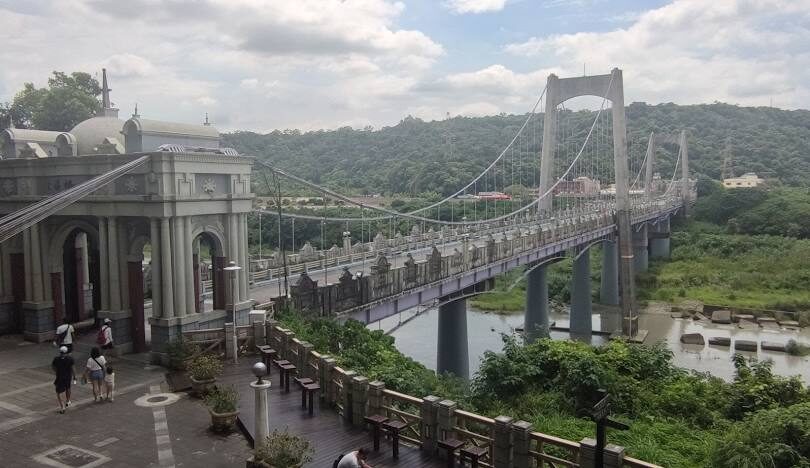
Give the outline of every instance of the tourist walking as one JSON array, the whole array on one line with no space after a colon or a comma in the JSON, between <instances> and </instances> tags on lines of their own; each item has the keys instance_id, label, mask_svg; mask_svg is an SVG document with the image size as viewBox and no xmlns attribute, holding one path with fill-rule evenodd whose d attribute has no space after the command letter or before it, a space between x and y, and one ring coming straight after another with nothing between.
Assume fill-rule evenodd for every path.
<instances>
[{"instance_id":1,"label":"tourist walking","mask_svg":"<svg viewBox=\"0 0 810 468\"><path fill-rule=\"evenodd\" d=\"M91 381L94 398L94 401L101 401L102 397L102 385L106 370L106 359L101 353L98 347L93 347L91 351L90 356L87 361L84 373L84 379Z\"/></svg>"},{"instance_id":2,"label":"tourist walking","mask_svg":"<svg viewBox=\"0 0 810 468\"><path fill-rule=\"evenodd\" d=\"M99 330L97 337L97 344L99 344L101 348L106 350L114 348L113 339L111 325L111 321L109 318L105 318L102 326Z\"/></svg>"},{"instance_id":3,"label":"tourist walking","mask_svg":"<svg viewBox=\"0 0 810 468\"><path fill-rule=\"evenodd\" d=\"M64 346L68 349L67 353L72 353L74 334L75 334L75 330L68 318L64 318L63 323L57 327L56 332L56 337L54 343L58 347Z\"/></svg>"},{"instance_id":4,"label":"tourist walking","mask_svg":"<svg viewBox=\"0 0 810 468\"><path fill-rule=\"evenodd\" d=\"M71 402L71 384L75 382L74 360L69 354L68 348L62 345L59 349L59 355L54 358L52 362L52 368L55 374L54 386L56 391L59 408L58 411L60 414L64 414L66 408L70 406Z\"/></svg>"},{"instance_id":5,"label":"tourist walking","mask_svg":"<svg viewBox=\"0 0 810 468\"><path fill-rule=\"evenodd\" d=\"M349 453L343 456L337 464L335 468L373 468L368 464L366 462L367 457L367 453L364 448L360 448L357 450Z\"/></svg>"},{"instance_id":6,"label":"tourist walking","mask_svg":"<svg viewBox=\"0 0 810 468\"><path fill-rule=\"evenodd\" d=\"M115 376L113 367L107 364L104 379L104 383L106 391L106 399L110 402L114 401Z\"/></svg>"}]
</instances>

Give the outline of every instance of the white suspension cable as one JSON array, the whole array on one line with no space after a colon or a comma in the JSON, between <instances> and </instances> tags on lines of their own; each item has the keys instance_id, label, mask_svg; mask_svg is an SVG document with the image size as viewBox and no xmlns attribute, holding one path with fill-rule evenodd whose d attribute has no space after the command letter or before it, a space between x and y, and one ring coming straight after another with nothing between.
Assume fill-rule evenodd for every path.
<instances>
[{"instance_id":1,"label":"white suspension cable","mask_svg":"<svg viewBox=\"0 0 810 468\"><path fill-rule=\"evenodd\" d=\"M500 221L524 212L537 204L552 192L570 172L582 154L604 109L613 81L612 75L599 110L587 134L586 139L573 160L561 177L541 195L528 204L519 209L507 214L490 219L471 221L437 221L408 213L402 213L380 207L371 206L356 202L343 195L310 182L281 170L263 161L255 161L280 175L309 187L346 202L390 215L386 216L365 219L369 221L385 220L392 216L408 218L413 220L443 225L478 225ZM358 218L334 218L317 217L304 219L324 219L328 221L356 221ZM282 216L291 217L303 216L282 212ZM254 210L263 212L265 210Z\"/></svg>"}]
</instances>

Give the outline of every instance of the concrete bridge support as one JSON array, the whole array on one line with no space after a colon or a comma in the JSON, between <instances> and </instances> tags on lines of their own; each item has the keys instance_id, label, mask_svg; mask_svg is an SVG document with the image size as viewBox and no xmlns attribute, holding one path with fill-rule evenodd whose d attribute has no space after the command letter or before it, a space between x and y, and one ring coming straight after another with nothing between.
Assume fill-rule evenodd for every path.
<instances>
[{"instance_id":1,"label":"concrete bridge support","mask_svg":"<svg viewBox=\"0 0 810 468\"><path fill-rule=\"evenodd\" d=\"M590 255L589 249L585 249L574 261L573 266L573 274L571 284L570 334L572 338L588 342L590 341L592 332L592 321L591 316L592 312L591 295L590 262Z\"/></svg>"},{"instance_id":2,"label":"concrete bridge support","mask_svg":"<svg viewBox=\"0 0 810 468\"><path fill-rule=\"evenodd\" d=\"M642 272L646 272L648 268L648 230L646 222L638 231L634 229L633 232L633 246L634 266L634 270L639 273Z\"/></svg>"},{"instance_id":3,"label":"concrete bridge support","mask_svg":"<svg viewBox=\"0 0 810 468\"><path fill-rule=\"evenodd\" d=\"M448 372L465 379L469 378L469 365L467 331L466 299L457 299L439 306L438 323L437 366L437 373L443 373Z\"/></svg>"},{"instance_id":4,"label":"concrete bridge support","mask_svg":"<svg viewBox=\"0 0 810 468\"><path fill-rule=\"evenodd\" d=\"M616 242L607 241L602 244L603 253L600 294L600 303L606 305L619 305L618 261L618 247Z\"/></svg>"},{"instance_id":5,"label":"concrete bridge support","mask_svg":"<svg viewBox=\"0 0 810 468\"><path fill-rule=\"evenodd\" d=\"M650 239L650 257L668 259L670 256L670 221L668 217L664 221L660 221L653 230L649 233Z\"/></svg>"},{"instance_id":6,"label":"concrete bridge support","mask_svg":"<svg viewBox=\"0 0 810 468\"><path fill-rule=\"evenodd\" d=\"M525 337L527 342L532 342L539 338L548 337L549 335L548 299L547 270L547 265L542 265L537 267L530 271L527 277L526 306L524 321L524 329Z\"/></svg>"}]
</instances>

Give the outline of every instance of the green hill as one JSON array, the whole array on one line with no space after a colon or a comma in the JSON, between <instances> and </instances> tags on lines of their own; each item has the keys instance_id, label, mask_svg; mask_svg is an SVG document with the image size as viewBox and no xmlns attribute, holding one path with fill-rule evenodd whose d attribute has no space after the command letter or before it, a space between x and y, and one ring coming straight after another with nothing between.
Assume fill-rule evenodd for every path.
<instances>
[{"instance_id":1,"label":"green hill","mask_svg":"<svg viewBox=\"0 0 810 468\"><path fill-rule=\"evenodd\" d=\"M238 132L224 135L225 143L245 153L270 161L306 179L341 190L354 192L415 193L427 192L452 193L480 172L505 146L525 119L525 115L503 115L477 118L459 117L441 121L427 122L408 116L397 125L376 130L344 128L328 131L301 132L297 130L276 131L263 135L250 132ZM693 174L719 178L727 144L732 152L734 173L755 172L764 177L777 179L787 185L810 186L810 111L741 107L721 103L684 106L672 104L648 105L634 102L626 109L632 155L643 155L647 136L652 131L664 133L687 129L689 134L689 153ZM562 117L579 130L587 129L593 118L593 111L565 111ZM662 177L671 174L675 152L659 154ZM536 148L523 149L522 159L537 170L540 161Z\"/></svg>"}]
</instances>

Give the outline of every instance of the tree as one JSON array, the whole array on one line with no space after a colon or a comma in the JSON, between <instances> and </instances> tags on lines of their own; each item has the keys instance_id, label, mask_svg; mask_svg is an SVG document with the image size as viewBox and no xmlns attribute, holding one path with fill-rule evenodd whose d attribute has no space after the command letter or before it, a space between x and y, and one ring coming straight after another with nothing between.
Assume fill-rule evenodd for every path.
<instances>
[{"instance_id":1,"label":"tree","mask_svg":"<svg viewBox=\"0 0 810 468\"><path fill-rule=\"evenodd\" d=\"M15 127L57 131L68 131L80 122L94 116L101 107L99 100L101 89L97 80L87 73L81 72L74 72L69 75L62 72L54 71L47 88L36 88L33 83L26 83L21 91L16 94L12 102L0 105L0 123L7 127L9 118L11 118Z\"/></svg>"}]
</instances>

